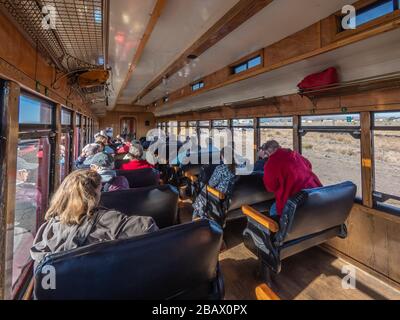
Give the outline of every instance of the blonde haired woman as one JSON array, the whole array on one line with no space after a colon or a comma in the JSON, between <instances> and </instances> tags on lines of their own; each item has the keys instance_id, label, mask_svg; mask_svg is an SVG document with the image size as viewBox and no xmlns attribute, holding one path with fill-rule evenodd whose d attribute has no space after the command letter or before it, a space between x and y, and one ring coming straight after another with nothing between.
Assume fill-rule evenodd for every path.
<instances>
[{"instance_id":1,"label":"blonde haired woman","mask_svg":"<svg viewBox=\"0 0 400 320\"><path fill-rule=\"evenodd\" d=\"M152 218L136 216L129 217L119 212L99 207L99 203L102 185L100 176L97 172L82 170L78 170L67 176L55 194L45 217L47 222L41 226L37 234L31 249L31 255L36 263L40 262L43 258L50 254L69 250L99 242L120 239L126 239L135 236L159 230Z\"/></svg>"}]
</instances>

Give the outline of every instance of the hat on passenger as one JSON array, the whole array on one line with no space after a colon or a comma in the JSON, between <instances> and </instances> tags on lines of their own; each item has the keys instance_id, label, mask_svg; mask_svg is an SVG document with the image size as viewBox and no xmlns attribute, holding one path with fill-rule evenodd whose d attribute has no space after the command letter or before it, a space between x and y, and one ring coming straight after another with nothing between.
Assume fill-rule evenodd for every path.
<instances>
[{"instance_id":1,"label":"hat on passenger","mask_svg":"<svg viewBox=\"0 0 400 320\"><path fill-rule=\"evenodd\" d=\"M99 144L95 143L91 144L86 145L82 151L89 156L91 156L96 154L101 151L101 146Z\"/></svg>"},{"instance_id":2,"label":"hat on passenger","mask_svg":"<svg viewBox=\"0 0 400 320\"><path fill-rule=\"evenodd\" d=\"M98 166L102 168L108 168L108 169L112 168L114 164L114 160L113 159L110 155L103 152L99 153L98 153L91 158L88 162L88 165L94 165Z\"/></svg>"}]
</instances>

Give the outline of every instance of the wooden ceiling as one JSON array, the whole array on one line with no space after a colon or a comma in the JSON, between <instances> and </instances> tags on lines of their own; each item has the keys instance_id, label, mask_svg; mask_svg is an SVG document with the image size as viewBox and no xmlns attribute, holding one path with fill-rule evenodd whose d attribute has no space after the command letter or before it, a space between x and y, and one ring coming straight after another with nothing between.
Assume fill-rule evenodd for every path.
<instances>
[{"instance_id":1,"label":"wooden ceiling","mask_svg":"<svg viewBox=\"0 0 400 320\"><path fill-rule=\"evenodd\" d=\"M153 0L152 9L140 40L131 59L120 87L116 90L118 95L116 100L118 104L151 106L154 101L158 102L166 95L170 96L169 103L157 103L160 114L181 109L187 97L194 96L193 101L202 101L199 105L204 106L211 91L281 68L289 64L295 63L364 39L365 33L361 36L357 35L349 42L346 38L334 39L335 35L329 33L336 28L330 23L335 20L335 14L346 4L359 4L366 0L334 0L327 2L323 0L199 0L186 1L182 0ZM228 66L257 51L267 58L269 65L263 65L257 70L228 81L223 81ZM189 90L190 84L199 79L212 80L199 92L194 93ZM398 20L386 20L381 21L382 33L398 27ZM189 77L183 77L180 72L195 59L196 63ZM252 87L243 90L244 97L256 98L250 94ZM282 58L282 44L288 47ZM215 83L215 77L221 78Z\"/></svg>"}]
</instances>

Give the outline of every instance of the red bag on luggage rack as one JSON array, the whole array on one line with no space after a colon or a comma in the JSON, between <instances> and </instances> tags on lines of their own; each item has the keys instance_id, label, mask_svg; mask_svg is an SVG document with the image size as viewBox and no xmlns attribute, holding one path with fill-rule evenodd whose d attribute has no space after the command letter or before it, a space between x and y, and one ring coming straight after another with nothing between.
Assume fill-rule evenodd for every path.
<instances>
[{"instance_id":1,"label":"red bag on luggage rack","mask_svg":"<svg viewBox=\"0 0 400 320\"><path fill-rule=\"evenodd\" d=\"M338 75L336 68L332 67L331 67L319 73L312 74L303 79L298 85L298 89L299 88L301 92L326 86L338 83L339 82Z\"/></svg>"}]
</instances>

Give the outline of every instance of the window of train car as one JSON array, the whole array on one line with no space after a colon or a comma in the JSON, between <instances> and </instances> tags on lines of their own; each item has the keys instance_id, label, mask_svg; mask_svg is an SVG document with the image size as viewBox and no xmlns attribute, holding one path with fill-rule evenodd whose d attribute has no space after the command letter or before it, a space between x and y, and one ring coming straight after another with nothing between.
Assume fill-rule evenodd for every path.
<instances>
[{"instance_id":1,"label":"window of train car","mask_svg":"<svg viewBox=\"0 0 400 320\"><path fill-rule=\"evenodd\" d=\"M82 139L81 128L81 118L82 118L80 114L76 114L76 120L75 118L76 124L76 129L74 134L74 138L75 150L74 159L77 159L79 156L80 152L82 149L83 148L81 143Z\"/></svg>"},{"instance_id":2,"label":"window of train car","mask_svg":"<svg viewBox=\"0 0 400 320\"><path fill-rule=\"evenodd\" d=\"M262 64L262 58L261 56L257 56L237 65L232 68L232 73L234 74L238 74L248 70L256 67Z\"/></svg>"},{"instance_id":3,"label":"window of train car","mask_svg":"<svg viewBox=\"0 0 400 320\"><path fill-rule=\"evenodd\" d=\"M359 27L377 19L385 16L391 14L400 8L400 0L378 0L363 7L357 10L356 15L356 19L355 23L356 27ZM338 16L340 22L339 25L341 26L342 16ZM341 27L340 30L341 32L348 30ZM353 22L349 19L349 25Z\"/></svg>"},{"instance_id":4,"label":"window of train car","mask_svg":"<svg viewBox=\"0 0 400 320\"><path fill-rule=\"evenodd\" d=\"M174 135L176 138L178 135L178 122L176 121L170 121L168 124L168 135Z\"/></svg>"},{"instance_id":5,"label":"window of train car","mask_svg":"<svg viewBox=\"0 0 400 320\"><path fill-rule=\"evenodd\" d=\"M227 120L214 120L212 123L212 142L216 149L221 150L224 146L229 145L229 141L233 140L232 139L232 136L229 130L229 121Z\"/></svg>"},{"instance_id":6,"label":"window of train car","mask_svg":"<svg viewBox=\"0 0 400 320\"><path fill-rule=\"evenodd\" d=\"M254 144L255 138L254 119L234 119L231 124L232 126L232 131L234 147L235 158L236 164L240 167L246 163L254 164L255 162Z\"/></svg>"},{"instance_id":7,"label":"window of train car","mask_svg":"<svg viewBox=\"0 0 400 320\"><path fill-rule=\"evenodd\" d=\"M179 122L179 133L178 138L179 142L185 142L188 135L188 133L187 122Z\"/></svg>"},{"instance_id":8,"label":"window of train car","mask_svg":"<svg viewBox=\"0 0 400 320\"><path fill-rule=\"evenodd\" d=\"M274 140L278 141L281 146L285 148L293 149L293 117L277 117L275 118L260 118L258 122L259 138L260 136L259 147L260 147L269 140Z\"/></svg>"},{"instance_id":9,"label":"window of train car","mask_svg":"<svg viewBox=\"0 0 400 320\"><path fill-rule=\"evenodd\" d=\"M357 27L362 25L366 23L391 13L398 9L399 9L399 0L381 0L374 3L361 9L357 12L356 19L356 23Z\"/></svg>"},{"instance_id":10,"label":"window of train car","mask_svg":"<svg viewBox=\"0 0 400 320\"><path fill-rule=\"evenodd\" d=\"M38 227L43 221L44 215L48 205L49 194L52 188L51 181L53 181L54 173L55 150L54 129L55 110L54 106L47 102L31 95L23 93L20 98L19 113L19 140L17 156L16 191L14 231L14 242L12 283L14 292L19 291L19 287L24 281L31 267L31 262L29 250Z\"/></svg>"},{"instance_id":11,"label":"window of train car","mask_svg":"<svg viewBox=\"0 0 400 320\"><path fill-rule=\"evenodd\" d=\"M68 110L63 108L61 111L61 121L62 129L60 151L60 184L69 173L72 167L72 142L73 138L72 123L72 112Z\"/></svg>"},{"instance_id":12,"label":"window of train car","mask_svg":"<svg viewBox=\"0 0 400 320\"><path fill-rule=\"evenodd\" d=\"M190 138L194 138L198 139L197 132L197 121L189 121L188 124L188 134Z\"/></svg>"},{"instance_id":13,"label":"window of train car","mask_svg":"<svg viewBox=\"0 0 400 320\"><path fill-rule=\"evenodd\" d=\"M374 137L375 186L374 195L374 199L378 205L381 205L398 209L400 209L400 112L388 112L384 113L374 113L374 125L373 129Z\"/></svg>"},{"instance_id":14,"label":"window of train car","mask_svg":"<svg viewBox=\"0 0 400 320\"><path fill-rule=\"evenodd\" d=\"M312 116L302 117L300 133L302 135L301 142L301 148L303 155L311 161L314 171L318 176L324 185L331 185L347 181L351 181L358 186L357 197L361 198L362 193L361 174L361 139L360 114L345 114L343 115L334 115Z\"/></svg>"},{"instance_id":15,"label":"window of train car","mask_svg":"<svg viewBox=\"0 0 400 320\"><path fill-rule=\"evenodd\" d=\"M209 141L210 135L210 121L199 121L199 142L201 149L203 149L207 150L209 148L210 144L210 139Z\"/></svg>"}]
</instances>

